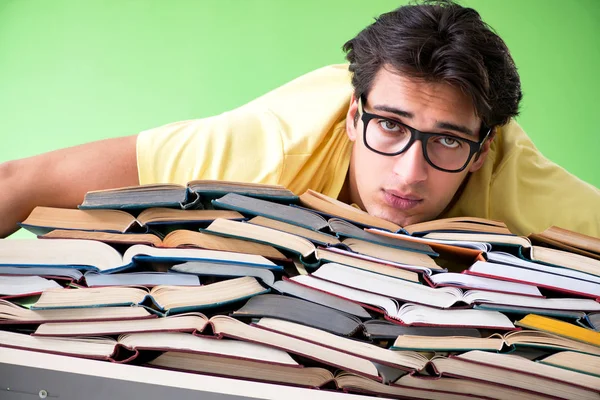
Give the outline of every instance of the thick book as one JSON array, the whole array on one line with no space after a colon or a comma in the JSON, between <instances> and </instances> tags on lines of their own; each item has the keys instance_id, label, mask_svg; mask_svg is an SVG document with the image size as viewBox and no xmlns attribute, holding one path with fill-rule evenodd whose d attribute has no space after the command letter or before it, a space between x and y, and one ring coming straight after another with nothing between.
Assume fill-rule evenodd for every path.
<instances>
[{"instance_id":1,"label":"thick book","mask_svg":"<svg viewBox=\"0 0 600 400\"><path fill-rule=\"evenodd\" d=\"M242 358L238 355L234 355L226 357L218 355L168 351L148 362L149 366L173 370L240 379L244 379L269 383L284 384L298 386L319 388L334 380L334 375L328 369L317 367L303 367L299 365L276 363L269 360Z\"/></svg>"},{"instance_id":2,"label":"thick book","mask_svg":"<svg viewBox=\"0 0 600 400\"><path fill-rule=\"evenodd\" d=\"M0 324L15 325L35 325L47 322L88 321L108 321L129 320L151 318L157 318L156 314L149 312L146 308L142 307L123 306L107 307L71 308L39 310L33 310L18 305L12 302L0 299Z\"/></svg>"},{"instance_id":3,"label":"thick book","mask_svg":"<svg viewBox=\"0 0 600 400\"><path fill-rule=\"evenodd\" d=\"M583 278L593 279L592 275L584 276L576 271L570 272L570 270L556 268L552 271L553 267L539 268L535 269L512 265L478 261L465 271L465 273L484 277L534 285L555 291L587 297L596 298L600 297L600 282L591 281ZM534 267L540 266L537 263Z\"/></svg>"},{"instance_id":4,"label":"thick book","mask_svg":"<svg viewBox=\"0 0 600 400\"><path fill-rule=\"evenodd\" d=\"M0 276L37 276L71 283L80 281L83 277L83 273L76 269L56 267L41 267L25 266L27 267L17 266L13 267L9 266L2 266L0 269Z\"/></svg>"},{"instance_id":5,"label":"thick book","mask_svg":"<svg viewBox=\"0 0 600 400\"><path fill-rule=\"evenodd\" d=\"M588 329L556 319L533 314L529 314L520 320L515 322L516 325L526 328L536 330L553 334L596 346L600 347L600 332L598 332Z\"/></svg>"},{"instance_id":6,"label":"thick book","mask_svg":"<svg viewBox=\"0 0 600 400\"><path fill-rule=\"evenodd\" d=\"M257 343L277 348L330 366L359 374L375 380L381 380L377 367L369 360L347 353L342 349L336 350L311 342L294 337L289 336L246 324L242 322L227 316L218 315L211 318L211 323L213 331L218 338L229 338Z\"/></svg>"},{"instance_id":7,"label":"thick book","mask_svg":"<svg viewBox=\"0 0 600 400\"><path fill-rule=\"evenodd\" d=\"M592 355L570 351L563 351L547 356L537 362L545 364L595 376L600 378L600 355Z\"/></svg>"},{"instance_id":8,"label":"thick book","mask_svg":"<svg viewBox=\"0 0 600 400\"><path fill-rule=\"evenodd\" d=\"M58 208L37 206L24 221L18 225L37 235L43 235L55 229L93 231L101 231L113 233L146 233L159 226L168 225L174 226L187 225L197 226L206 224L218 218L243 220L242 215L234 211L222 210L183 210L164 208L149 208L144 210L135 217L131 214L122 210L96 209L91 210Z\"/></svg>"},{"instance_id":9,"label":"thick book","mask_svg":"<svg viewBox=\"0 0 600 400\"><path fill-rule=\"evenodd\" d=\"M100 321L90 321L46 322L38 326L32 335L34 336L63 337L88 336L110 336L128 333L151 332L187 332L191 334L200 334L204 329L208 323L208 318L204 315L200 313L184 313L182 314L150 319L136 320Z\"/></svg>"},{"instance_id":10,"label":"thick book","mask_svg":"<svg viewBox=\"0 0 600 400\"><path fill-rule=\"evenodd\" d=\"M336 376L335 381L338 387L349 393L366 394L396 398L400 398L444 400L465 400L488 399L492 398L502 400L547 400L548 397L527 392L506 386L499 386L485 382L462 379L439 377L420 376L409 374L403 376L387 385L350 373L341 373Z\"/></svg>"},{"instance_id":11,"label":"thick book","mask_svg":"<svg viewBox=\"0 0 600 400\"><path fill-rule=\"evenodd\" d=\"M282 186L276 185L223 181L197 180L191 181L186 185L168 184L159 184L135 186L88 192L79 208L84 209L118 209L139 210L154 207L164 207L186 209L202 208L202 198L209 200L215 197L219 197L227 193L234 193L288 203L297 202L298 197Z\"/></svg>"},{"instance_id":12,"label":"thick book","mask_svg":"<svg viewBox=\"0 0 600 400\"><path fill-rule=\"evenodd\" d=\"M384 365L409 371L413 370L418 371L424 368L429 360L424 356L416 352L404 351L397 352L371 344L339 336L322 330L296 323L279 319L269 318L262 318L253 325L270 332L274 332L309 342L335 350L341 350L349 354L375 362Z\"/></svg>"},{"instance_id":13,"label":"thick book","mask_svg":"<svg viewBox=\"0 0 600 400\"><path fill-rule=\"evenodd\" d=\"M553 247L600 260L600 238L590 236L579 233L558 227L553 226L540 233L530 235L529 238L535 243Z\"/></svg>"},{"instance_id":14,"label":"thick book","mask_svg":"<svg viewBox=\"0 0 600 400\"><path fill-rule=\"evenodd\" d=\"M392 349L402 350L448 352L459 352L473 350L498 351L505 350L510 353L520 349L538 349L552 352L566 350L578 352L583 354L600 355L600 347L591 345L545 332L530 330L519 330L503 334L495 333L486 338L476 337L431 335L427 332L423 334L404 333L395 339Z\"/></svg>"},{"instance_id":15,"label":"thick book","mask_svg":"<svg viewBox=\"0 0 600 400\"><path fill-rule=\"evenodd\" d=\"M600 386L600 378L595 377L534 362L522 357L475 350L458 355L446 357L435 357L429 362L433 369L442 376L446 376L478 380L503 385L557 398L568 399L597 399Z\"/></svg>"},{"instance_id":16,"label":"thick book","mask_svg":"<svg viewBox=\"0 0 600 400\"><path fill-rule=\"evenodd\" d=\"M348 336L361 335L362 327L361 320L354 316L346 314L328 307L303 300L291 297L275 294L263 294L265 295L256 296L248 300L245 305L232 313L232 317L249 319L266 317L275 318L298 323L315 328L341 336Z\"/></svg>"},{"instance_id":17,"label":"thick book","mask_svg":"<svg viewBox=\"0 0 600 400\"><path fill-rule=\"evenodd\" d=\"M111 306L146 305L156 311L166 315L218 307L232 303L245 300L255 295L266 293L270 289L265 289L254 277L242 277L197 287L167 286L157 286L149 290L135 287L109 287L66 289L52 289L44 291L39 298L31 308L35 310L83 307L106 307Z\"/></svg>"},{"instance_id":18,"label":"thick book","mask_svg":"<svg viewBox=\"0 0 600 400\"><path fill-rule=\"evenodd\" d=\"M0 270L5 266L50 266L70 268L100 272L117 272L134 267L136 262L179 262L195 260L205 260L235 263L279 270L283 268L263 257L257 255L198 249L185 249L157 248L144 245L133 245L126 250L123 255L108 244L91 240L66 239L56 240L17 239L13 240L0 240Z\"/></svg>"},{"instance_id":19,"label":"thick book","mask_svg":"<svg viewBox=\"0 0 600 400\"><path fill-rule=\"evenodd\" d=\"M139 210L156 207L163 207L185 209L201 208L200 197L197 193L188 191L187 187L175 184L152 184L148 185L142 185L87 192L82 203L79 207L81 209L110 209L133 210Z\"/></svg>"},{"instance_id":20,"label":"thick book","mask_svg":"<svg viewBox=\"0 0 600 400\"><path fill-rule=\"evenodd\" d=\"M425 326L455 326L511 330L515 327L506 316L499 312L468 309L440 309L427 306L408 303L401 305L395 299L382 295L353 288L310 276L300 275L289 279L290 281L319 290L356 302L369 309L380 312L391 321L406 325Z\"/></svg>"},{"instance_id":21,"label":"thick book","mask_svg":"<svg viewBox=\"0 0 600 400\"><path fill-rule=\"evenodd\" d=\"M538 246L532 246L526 256L530 260L549 265L566 268L578 271L597 276L600 276L600 259L597 259L561 250Z\"/></svg>"},{"instance_id":22,"label":"thick book","mask_svg":"<svg viewBox=\"0 0 600 400\"><path fill-rule=\"evenodd\" d=\"M139 234L123 233L125 234L94 231L66 230L55 230L38 237L41 239L75 239L94 240L117 246L128 246L140 244L162 248L197 248L259 255L274 260L282 260L286 259L285 255L273 247L268 245L232 238L222 237L184 229L178 229L169 233L163 238L151 233Z\"/></svg>"},{"instance_id":23,"label":"thick book","mask_svg":"<svg viewBox=\"0 0 600 400\"><path fill-rule=\"evenodd\" d=\"M203 354L240 360L252 360L281 367L302 367L284 351L262 345L246 342L231 340L220 340L179 332L161 332L120 334L116 340L110 337L93 338L85 337L45 337L0 331L0 346L11 347L90 358L96 358L116 362L127 362L136 359L141 352L150 351L156 352L173 351L191 355L195 354L199 355Z\"/></svg>"}]
</instances>

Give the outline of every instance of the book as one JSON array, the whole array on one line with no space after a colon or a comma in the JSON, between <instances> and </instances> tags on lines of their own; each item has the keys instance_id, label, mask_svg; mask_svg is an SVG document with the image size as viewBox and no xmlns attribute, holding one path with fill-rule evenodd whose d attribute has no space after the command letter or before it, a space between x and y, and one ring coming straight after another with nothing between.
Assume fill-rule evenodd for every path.
<instances>
[{"instance_id":1,"label":"book","mask_svg":"<svg viewBox=\"0 0 600 400\"><path fill-rule=\"evenodd\" d=\"M478 261L465 271L465 273L484 277L534 285L552 290L574 294L580 296L596 298L600 296L600 282L596 282L580 279L578 279L579 274L572 273L558 274L549 271L552 267L546 267L547 270L540 270L541 268L535 270L512 265ZM554 270L560 270L558 267Z\"/></svg>"},{"instance_id":2,"label":"book","mask_svg":"<svg viewBox=\"0 0 600 400\"><path fill-rule=\"evenodd\" d=\"M137 286L152 287L160 285L179 286L200 286L200 281L198 277L193 275L178 273L166 273L150 271L112 274L101 274L93 271L89 271L84 274L84 279L87 287L120 286Z\"/></svg>"},{"instance_id":3,"label":"book","mask_svg":"<svg viewBox=\"0 0 600 400\"><path fill-rule=\"evenodd\" d=\"M600 238L590 236L554 226L552 226L540 233L531 234L529 237L533 242L579 254L597 259L600 259Z\"/></svg>"},{"instance_id":4,"label":"book","mask_svg":"<svg viewBox=\"0 0 600 400\"><path fill-rule=\"evenodd\" d=\"M5 347L46 352L50 353L111 361L115 361L116 353L116 340L107 337L99 338L40 338L21 333L0 330L0 348Z\"/></svg>"},{"instance_id":5,"label":"book","mask_svg":"<svg viewBox=\"0 0 600 400\"><path fill-rule=\"evenodd\" d=\"M150 313L145 307L134 307L130 306L118 307L65 308L61 309L33 310L20 306L9 301L0 299L0 324L38 324L46 322L85 321L92 321L129 320L149 318L157 318L156 314Z\"/></svg>"},{"instance_id":6,"label":"book","mask_svg":"<svg viewBox=\"0 0 600 400\"><path fill-rule=\"evenodd\" d=\"M101 190L87 192L82 203L78 208L87 210L92 209L109 209L132 210L139 210L156 207L164 207L186 209L201 208L200 197L197 193L188 191L187 187L175 184L152 184L148 185L143 185Z\"/></svg>"},{"instance_id":7,"label":"book","mask_svg":"<svg viewBox=\"0 0 600 400\"><path fill-rule=\"evenodd\" d=\"M398 394L409 388L425 390L432 394L437 393L443 400L448 395L466 394L467 395L480 396L485 398L490 397L503 400L512 400L516 399L523 400L543 400L549 398L545 396L524 391L517 388L492 384L487 382L464 379L459 379L440 377L433 378L428 376L406 375L391 383L390 387L395 389Z\"/></svg>"},{"instance_id":8,"label":"book","mask_svg":"<svg viewBox=\"0 0 600 400\"><path fill-rule=\"evenodd\" d=\"M458 326L501 329L514 329L513 325L508 318L499 312L468 309L441 309L415 304L407 303L400 306L397 301L389 297L356 289L310 276L301 275L290 278L290 281L332 294L360 304L365 307L382 313L393 322L407 325L426 326Z\"/></svg>"},{"instance_id":9,"label":"book","mask_svg":"<svg viewBox=\"0 0 600 400\"><path fill-rule=\"evenodd\" d=\"M217 356L210 354L199 354L184 352L167 351L147 363L151 366L186 372L195 372L210 375L265 382L270 383L285 384L306 387L321 387L334 380L334 376L328 369L316 367L303 367L299 365L289 365L267 361L243 358L238 355L234 355L229 357Z\"/></svg>"},{"instance_id":10,"label":"book","mask_svg":"<svg viewBox=\"0 0 600 400\"><path fill-rule=\"evenodd\" d=\"M40 293L47 289L56 288L62 288L59 284L53 280L44 278L37 276L4 276L0 275L0 297L29 296Z\"/></svg>"},{"instance_id":11,"label":"book","mask_svg":"<svg viewBox=\"0 0 600 400\"><path fill-rule=\"evenodd\" d=\"M309 229L296 225L261 216L256 216L248 221L249 223L274 229L302 237L312 242L323 246L338 245L341 243L340 239L347 238L352 238L387 246L399 249L423 253L434 257L438 255L428 245L411 241L389 238L367 232L347 221L337 218L331 218L327 221L329 229L334 235Z\"/></svg>"},{"instance_id":12,"label":"book","mask_svg":"<svg viewBox=\"0 0 600 400\"><path fill-rule=\"evenodd\" d=\"M302 237L261 226L241 222L217 219L206 228L205 232L256 241L260 243L269 243L276 247L288 250L300 256L304 263L312 266L316 264L312 259L319 260L324 252L318 251L313 243ZM439 271L437 264L427 255L393 248L355 239L350 238L341 241L351 249L356 248L357 251L366 251L373 254L379 253L386 257L404 261L401 263L395 263L396 269L404 269L402 268L424 270L431 271L431 267ZM396 272L408 280L418 281L418 274L407 271Z\"/></svg>"},{"instance_id":13,"label":"book","mask_svg":"<svg viewBox=\"0 0 600 400\"><path fill-rule=\"evenodd\" d=\"M448 218L437 219L409 225L403 228L410 235L422 236L428 233L435 232L464 232L509 235L513 235L503 222L475 217L452 217Z\"/></svg>"},{"instance_id":14,"label":"book","mask_svg":"<svg viewBox=\"0 0 600 400\"><path fill-rule=\"evenodd\" d=\"M266 286L271 287L274 285L275 280L275 276L271 270L264 268L258 268L251 266L223 263L219 263L204 261L192 261L179 264L177 264L171 267L170 271L183 274L190 274L214 277L239 277L248 276L260 279Z\"/></svg>"},{"instance_id":15,"label":"book","mask_svg":"<svg viewBox=\"0 0 600 400\"><path fill-rule=\"evenodd\" d=\"M131 214L122 210L102 209L71 209L37 206L24 221L18 225L37 235L43 235L55 229L93 231L101 231L113 233L121 233L132 232L145 233L158 225L205 224L217 218L232 219L243 219L242 215L234 211L220 210L183 210L164 208L149 208L144 210L135 217Z\"/></svg>"},{"instance_id":16,"label":"book","mask_svg":"<svg viewBox=\"0 0 600 400\"><path fill-rule=\"evenodd\" d=\"M395 340L398 336L403 335L436 336L456 336L481 338L481 334L478 329L473 328L435 327L431 326L423 327L398 325L386 320L372 319L362 323L365 330L365 336L374 340Z\"/></svg>"},{"instance_id":17,"label":"book","mask_svg":"<svg viewBox=\"0 0 600 400\"><path fill-rule=\"evenodd\" d=\"M0 276L40 276L46 278L71 282L75 282L80 281L83 277L83 273L76 269L72 269L57 267L20 267L2 266L0 269Z\"/></svg>"},{"instance_id":18,"label":"book","mask_svg":"<svg viewBox=\"0 0 600 400\"><path fill-rule=\"evenodd\" d=\"M532 245L530 240L526 237L511 234L509 235L504 234L486 233L454 232L432 232L424 235L423 238L437 240L441 240L453 242L481 242L499 245L518 246L525 248L530 248Z\"/></svg>"},{"instance_id":19,"label":"book","mask_svg":"<svg viewBox=\"0 0 600 400\"><path fill-rule=\"evenodd\" d=\"M282 367L288 366L298 368L302 367L284 351L258 344L233 340L214 340L213 338L203 337L181 332L162 332L121 334L116 339L109 337L96 338L80 337L47 337L0 331L0 346L20 348L90 358L96 358L116 362L128 362L137 358L141 351L171 351L188 354L210 355L240 360L253 360ZM141 360L149 358L144 356Z\"/></svg>"},{"instance_id":20,"label":"book","mask_svg":"<svg viewBox=\"0 0 600 400\"><path fill-rule=\"evenodd\" d=\"M517 256L505 252L491 251L486 254L488 261L497 263L510 265L533 270L552 273L552 274L565 276L592 282L600 283L600 275L596 269L595 265L588 263L575 261L572 268L565 266L541 262L532 261L522 256ZM589 260L595 262L595 260Z\"/></svg>"},{"instance_id":21,"label":"book","mask_svg":"<svg viewBox=\"0 0 600 400\"><path fill-rule=\"evenodd\" d=\"M313 230L289 223L262 216L256 216L247 221L248 223L265 227L288 233L297 236L302 237L314 243L327 246L330 245L335 245L340 243L340 241L337 237L327 233Z\"/></svg>"},{"instance_id":22,"label":"book","mask_svg":"<svg viewBox=\"0 0 600 400\"><path fill-rule=\"evenodd\" d=\"M394 232L401 230L400 226L384 219L371 215L360 209L344 203L340 201L309 189L299 197L301 205L328 215L344 219L362 226L374 227Z\"/></svg>"},{"instance_id":23,"label":"book","mask_svg":"<svg viewBox=\"0 0 600 400\"><path fill-rule=\"evenodd\" d=\"M364 308L357 304L329 294L324 292L313 289L293 283L285 278L274 283L272 287L280 293L295 297L328 307L362 319L368 319L372 317Z\"/></svg>"},{"instance_id":24,"label":"book","mask_svg":"<svg viewBox=\"0 0 600 400\"><path fill-rule=\"evenodd\" d=\"M570 370L581 373L592 375L600 378L600 355L592 355L569 351L562 351L545 357L537 362Z\"/></svg>"},{"instance_id":25,"label":"book","mask_svg":"<svg viewBox=\"0 0 600 400\"><path fill-rule=\"evenodd\" d=\"M254 326L251 326L227 316L219 315L211 317L211 323L213 331L217 337L222 338L224 337L252 342L274 347L312 360L359 374L375 380L381 380L378 370L374 364L370 361L345 352L341 350L335 350L324 346L300 339L271 331Z\"/></svg>"},{"instance_id":26,"label":"book","mask_svg":"<svg viewBox=\"0 0 600 400\"><path fill-rule=\"evenodd\" d=\"M299 198L283 186L241 182L205 180L189 181L186 185L170 184L159 184L135 186L88 192L79 208L86 209L129 209L138 210L153 207L165 207L187 209L202 208L202 199L209 199L221 196L227 193L233 193L287 203L295 203Z\"/></svg>"},{"instance_id":27,"label":"book","mask_svg":"<svg viewBox=\"0 0 600 400\"><path fill-rule=\"evenodd\" d=\"M596 346L600 346L600 332L598 332L588 329L556 319L533 314L529 314L520 320L515 322L516 325L530 329L536 330L553 334Z\"/></svg>"},{"instance_id":28,"label":"book","mask_svg":"<svg viewBox=\"0 0 600 400\"><path fill-rule=\"evenodd\" d=\"M154 234L118 234L95 231L94 232L74 230L55 230L38 237L42 239L79 239L94 240L113 245L129 245L142 244L162 248L198 248L212 250L217 250L258 255L275 260L284 260L285 256L275 248L268 245L231 238L221 237L193 231L185 229L178 229L169 233L162 239L158 236Z\"/></svg>"},{"instance_id":29,"label":"book","mask_svg":"<svg viewBox=\"0 0 600 400\"><path fill-rule=\"evenodd\" d=\"M430 364L438 374L467 379L479 380L520 389L536 393L564 399L593 399L597 398L600 385L600 378L574 372L534 362L522 357L475 350L461 354L444 357L435 357L431 359Z\"/></svg>"},{"instance_id":30,"label":"book","mask_svg":"<svg viewBox=\"0 0 600 400\"><path fill-rule=\"evenodd\" d=\"M354 316L346 314L322 305L291 297L275 294L263 294L265 295L256 296L248 300L245 305L232 313L231 316L240 319L251 319L267 317L280 319L298 323L341 336L352 336L360 333L362 327L361 320Z\"/></svg>"},{"instance_id":31,"label":"book","mask_svg":"<svg viewBox=\"0 0 600 400\"><path fill-rule=\"evenodd\" d=\"M554 266L562 267L578 271L597 276L600 276L600 260L569 252L560 250L537 246L532 246L529 252L529 257L531 260Z\"/></svg>"},{"instance_id":32,"label":"book","mask_svg":"<svg viewBox=\"0 0 600 400\"><path fill-rule=\"evenodd\" d=\"M451 400L458 400L491 399L512 400L516 399L529 400L546 400L548 397L523 391L506 386L500 386L484 382L453 378L420 376L409 374L403 376L387 385L350 373L339 373L335 379L337 386L346 392L377 395L386 397L420 399Z\"/></svg>"},{"instance_id":33,"label":"book","mask_svg":"<svg viewBox=\"0 0 600 400\"><path fill-rule=\"evenodd\" d=\"M378 274L334 263L326 263L310 275L335 284L393 298L405 302L417 303L440 308L449 308L461 302L467 304L496 304L500 310L502 305L525 307L532 309L549 309L587 311L600 311L600 303L587 299L563 298L548 298L506 293L496 291L476 290L463 291L455 287L445 287L433 288L423 285L419 285ZM337 293L343 292L344 288L338 288Z\"/></svg>"},{"instance_id":34,"label":"book","mask_svg":"<svg viewBox=\"0 0 600 400\"><path fill-rule=\"evenodd\" d=\"M434 274L430 276L424 274L424 279L433 287L443 287L447 286L465 289L482 289L488 291L492 291L538 297L542 297L541 293L537 287L533 285L512 282L466 274L447 272L448 273Z\"/></svg>"},{"instance_id":35,"label":"book","mask_svg":"<svg viewBox=\"0 0 600 400\"><path fill-rule=\"evenodd\" d=\"M227 194L232 193L260 199L285 203L296 203L299 197L282 185L245 182L239 182L216 180L194 180L187 183L187 186L190 191L198 194L203 198L208 198L208 199L221 197Z\"/></svg>"},{"instance_id":36,"label":"book","mask_svg":"<svg viewBox=\"0 0 600 400\"><path fill-rule=\"evenodd\" d=\"M212 205L216 208L236 211L245 215L266 217L299 226L309 230L319 231L328 229L328 224L327 220L318 214L304 209L276 203L241 195L234 193L229 193L222 197L211 201Z\"/></svg>"},{"instance_id":37,"label":"book","mask_svg":"<svg viewBox=\"0 0 600 400\"><path fill-rule=\"evenodd\" d=\"M359 357L381 364L408 371L414 370L417 371L423 369L428 362L428 358L416 352L402 351L397 352L371 344L339 336L322 330L296 323L279 319L269 318L262 318L253 325L270 332L276 332L281 334L313 343L335 350L342 350L347 353Z\"/></svg>"},{"instance_id":38,"label":"book","mask_svg":"<svg viewBox=\"0 0 600 400\"><path fill-rule=\"evenodd\" d=\"M159 262L178 262L193 260L207 260L223 262L229 262L281 270L282 267L261 256L231 252L196 249L184 249L156 248L144 245L133 245L126 250L123 255L109 245L101 242L90 240L66 239L54 240L16 239L14 240L0 240L0 270L5 266L59 266L106 273L123 271L134 266L136 261Z\"/></svg>"},{"instance_id":39,"label":"book","mask_svg":"<svg viewBox=\"0 0 600 400\"><path fill-rule=\"evenodd\" d=\"M108 336L129 333L148 332L187 332L191 334L198 334L202 332L208 323L208 318L204 315L200 313L186 313L182 314L150 319L134 320L102 321L95 321L49 322L45 322L38 326L32 336L41 336L60 337L89 336Z\"/></svg>"},{"instance_id":40,"label":"book","mask_svg":"<svg viewBox=\"0 0 600 400\"><path fill-rule=\"evenodd\" d=\"M98 307L136 305L146 304L166 315L217 307L234 302L245 300L252 296L269 292L252 277L242 277L197 287L167 286L156 286L149 290L135 287L109 287L66 289L51 289L44 291L40 297L31 308L35 310L80 307Z\"/></svg>"}]
</instances>

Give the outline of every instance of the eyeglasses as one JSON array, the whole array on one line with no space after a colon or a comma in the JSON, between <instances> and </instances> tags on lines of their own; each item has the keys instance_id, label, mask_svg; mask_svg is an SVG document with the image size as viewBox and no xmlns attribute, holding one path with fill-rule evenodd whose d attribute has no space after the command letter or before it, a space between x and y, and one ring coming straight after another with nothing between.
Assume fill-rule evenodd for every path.
<instances>
[{"instance_id":1,"label":"eyeglasses","mask_svg":"<svg viewBox=\"0 0 600 400\"><path fill-rule=\"evenodd\" d=\"M447 134L422 132L396 120L373 114L364 111L365 96L361 96L358 105L364 127L363 141L366 147L376 153L387 156L395 156L407 151L416 140L421 141L422 145L423 155L428 164L441 171L455 173L463 171L467 166L474 155L480 152L483 144L491 134L491 129L487 127L487 132L480 141L474 141ZM482 133L486 128L482 125Z\"/></svg>"}]
</instances>

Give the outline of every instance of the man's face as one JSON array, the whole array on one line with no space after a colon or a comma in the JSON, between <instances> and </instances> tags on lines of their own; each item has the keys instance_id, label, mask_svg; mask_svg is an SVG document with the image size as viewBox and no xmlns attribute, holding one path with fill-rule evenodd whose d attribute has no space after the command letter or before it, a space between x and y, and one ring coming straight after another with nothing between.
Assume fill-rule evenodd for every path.
<instances>
[{"instance_id":1,"label":"man's face","mask_svg":"<svg viewBox=\"0 0 600 400\"><path fill-rule=\"evenodd\" d=\"M416 141L404 153L394 156L388 156L377 154L366 147L363 140L364 125L361 119L355 126L354 118L358 108L357 99L353 97L346 121L348 137L354 142L348 179L350 200L371 214L404 226L436 218L448 205L468 173L480 168L489 149L489 141L484 145L482 155L475 161L475 155L465 170L455 173L440 171L429 165L423 156L422 142ZM435 83L404 77L383 67L376 76L363 108L366 112L380 115L403 123L423 132L444 133L478 141L481 121L476 115L470 98L456 88L445 83ZM472 132L472 136L447 127L452 125Z\"/></svg>"}]
</instances>

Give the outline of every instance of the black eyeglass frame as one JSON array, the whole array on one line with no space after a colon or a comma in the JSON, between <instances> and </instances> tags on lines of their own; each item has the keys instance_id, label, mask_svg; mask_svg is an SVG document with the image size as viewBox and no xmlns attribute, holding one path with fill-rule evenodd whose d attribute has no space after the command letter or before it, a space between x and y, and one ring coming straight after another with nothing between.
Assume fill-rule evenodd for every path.
<instances>
[{"instance_id":1,"label":"black eyeglass frame","mask_svg":"<svg viewBox=\"0 0 600 400\"><path fill-rule=\"evenodd\" d=\"M366 98L363 94L359 101L359 112L361 112L361 119L363 122L363 142L368 149L378 154L386 156L395 156L401 154L410 148L416 140L421 141L422 147L422 152L425 159L433 168L446 172L453 173L458 173L464 170L472 159L473 155L480 153L482 147L492 131L492 128L487 128L482 124L480 131L481 132L487 129L487 132L480 141L474 141L457 136L440 133L423 132L394 119L375 114L369 113L364 110L364 105L366 102ZM371 119L379 119L388 121L406 128L410 131L411 135L409 140L402 150L396 152L390 153L383 152L375 149L370 146L367 141L367 126ZM460 140L466 142L469 146L470 150L469 155L464 165L458 169L448 169L442 168L436 165L429 159L426 148L427 146L427 140L431 137L447 137L456 140Z\"/></svg>"}]
</instances>

